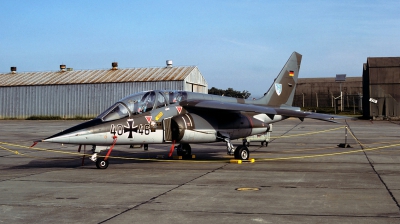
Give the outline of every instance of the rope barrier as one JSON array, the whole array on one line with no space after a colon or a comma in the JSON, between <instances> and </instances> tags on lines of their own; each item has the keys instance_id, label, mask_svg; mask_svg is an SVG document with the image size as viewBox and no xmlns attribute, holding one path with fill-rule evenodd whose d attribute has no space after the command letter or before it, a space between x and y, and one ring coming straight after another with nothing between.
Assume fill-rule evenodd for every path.
<instances>
[{"instance_id":1,"label":"rope barrier","mask_svg":"<svg viewBox=\"0 0 400 224\"><path fill-rule=\"evenodd\" d=\"M272 139L286 138L302 136L317 134L327 132L338 130L347 127L345 126L341 126L341 127L329 129L321 131L310 132L301 134L289 135L285 136L269 137Z\"/></svg>"},{"instance_id":2,"label":"rope barrier","mask_svg":"<svg viewBox=\"0 0 400 224\"><path fill-rule=\"evenodd\" d=\"M272 161L285 160L298 159L313 158L329 156L342 155L362 152L367 151L386 149L400 146L400 143L377 147L369 148L358 140L355 136L353 132L346 126L341 126L341 127L329 129L325 130L292 135L275 137L270 137L275 139L282 138L286 138L302 136L317 134L322 133L339 130L339 129L346 128L357 143L364 147L364 149L345 151L341 152L318 154L312 155L298 156L294 156L274 158L257 158L256 161ZM5 147L1 145L3 145L25 149L42 151L47 152L59 153L68 155L79 156L91 156L91 154L85 154L74 152L63 151L57 150L34 147L29 147L21 145L10 143L4 142L0 142L0 148L1 149L5 150L17 155L33 158L46 159L50 158L31 156L20 152L16 150L12 150ZM225 159L209 160L174 160L137 158L131 157L112 156L108 156L108 158L129 160L144 161L169 162L194 162L198 163L223 162L229 162L229 158ZM314 149L310 149L306 151L316 150L329 149L334 149L331 147L324 147L326 148ZM294 150L292 152L301 151L299 150ZM289 152L281 152L284 153L291 153ZM101 157L107 157L105 156L98 156Z\"/></svg>"}]
</instances>

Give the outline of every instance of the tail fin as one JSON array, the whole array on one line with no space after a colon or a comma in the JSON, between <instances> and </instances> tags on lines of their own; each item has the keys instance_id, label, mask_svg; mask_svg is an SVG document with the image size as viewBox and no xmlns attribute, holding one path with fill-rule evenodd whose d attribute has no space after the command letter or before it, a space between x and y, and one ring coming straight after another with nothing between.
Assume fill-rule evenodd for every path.
<instances>
[{"instance_id":1,"label":"tail fin","mask_svg":"<svg viewBox=\"0 0 400 224\"><path fill-rule=\"evenodd\" d=\"M292 106L296 86L302 57L302 55L296 52L293 52L281 71L268 91L264 96L252 102L256 104L261 104L269 106L274 106L278 107L283 106Z\"/></svg>"}]
</instances>

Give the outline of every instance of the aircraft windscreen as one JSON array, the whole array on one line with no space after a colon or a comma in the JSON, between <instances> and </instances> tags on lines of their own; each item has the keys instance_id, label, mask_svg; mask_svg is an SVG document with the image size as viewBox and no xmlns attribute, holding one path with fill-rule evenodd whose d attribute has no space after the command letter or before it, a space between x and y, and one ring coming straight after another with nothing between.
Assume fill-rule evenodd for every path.
<instances>
[{"instance_id":1,"label":"aircraft windscreen","mask_svg":"<svg viewBox=\"0 0 400 224\"><path fill-rule=\"evenodd\" d=\"M100 118L104 121L110 121L119 119L130 116L129 115L129 110L121 103L117 103L115 104L97 117Z\"/></svg>"},{"instance_id":2,"label":"aircraft windscreen","mask_svg":"<svg viewBox=\"0 0 400 224\"><path fill-rule=\"evenodd\" d=\"M165 96L168 98L169 104L172 104L179 103L179 102L187 99L187 93L184 91L171 91L166 93L165 92Z\"/></svg>"},{"instance_id":3,"label":"aircraft windscreen","mask_svg":"<svg viewBox=\"0 0 400 224\"><path fill-rule=\"evenodd\" d=\"M187 93L184 91L171 91L167 92L153 91L147 91L128 96L122 99L117 103L112 106L98 116L100 118L104 121L109 121L118 119L130 116L130 114L134 115L139 114L150 111L154 108L157 107L157 108L165 106L168 104L174 104L187 99Z\"/></svg>"},{"instance_id":4,"label":"aircraft windscreen","mask_svg":"<svg viewBox=\"0 0 400 224\"><path fill-rule=\"evenodd\" d=\"M155 104L156 94L154 91L149 91L147 92L143 92L136 94L131 95L121 100L129 109L132 113L134 115L146 112L152 110Z\"/></svg>"},{"instance_id":5,"label":"aircraft windscreen","mask_svg":"<svg viewBox=\"0 0 400 224\"><path fill-rule=\"evenodd\" d=\"M155 103L155 107L153 108L159 108L164 107L168 105L166 98L163 92L159 91L156 91Z\"/></svg>"}]
</instances>

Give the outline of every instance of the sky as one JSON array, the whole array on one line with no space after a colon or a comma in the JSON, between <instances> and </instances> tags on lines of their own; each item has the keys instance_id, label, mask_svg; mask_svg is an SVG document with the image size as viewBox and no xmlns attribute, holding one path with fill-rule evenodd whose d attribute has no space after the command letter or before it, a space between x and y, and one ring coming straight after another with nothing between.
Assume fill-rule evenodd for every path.
<instances>
[{"instance_id":1,"label":"sky","mask_svg":"<svg viewBox=\"0 0 400 224\"><path fill-rule=\"evenodd\" d=\"M338 0L334 1L310 0L298 1L292 0L282 1L254 0L240 1L230 0L178 1L172 0L138 1L126 0L101 1L73 0L66 1L22 0L0 0L0 73L9 73L12 66L17 66L17 72L56 71L61 63L76 70L108 69L115 60L120 68L161 67L165 66L166 60L172 60L174 66L197 66L210 87L222 89L232 88L239 91L248 90L254 98L260 96L267 91L293 51L298 52L303 55L299 78L334 77L338 74L345 74L349 77L361 77L363 66L368 57L400 57L400 1L385 0L365 1Z\"/></svg>"}]
</instances>

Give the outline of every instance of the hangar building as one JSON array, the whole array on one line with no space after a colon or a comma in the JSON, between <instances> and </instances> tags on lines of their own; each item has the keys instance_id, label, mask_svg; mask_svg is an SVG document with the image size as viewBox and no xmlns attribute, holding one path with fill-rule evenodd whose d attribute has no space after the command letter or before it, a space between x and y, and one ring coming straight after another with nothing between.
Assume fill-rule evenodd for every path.
<instances>
[{"instance_id":1,"label":"hangar building","mask_svg":"<svg viewBox=\"0 0 400 224\"><path fill-rule=\"evenodd\" d=\"M139 68L119 69L117 63L113 61L111 69L97 70L75 70L68 68L64 65L60 65L60 70L51 72L30 72L18 73L16 67L11 67L11 72L6 74L0 74L0 119L9 118L13 118L24 119L33 116L58 116L62 118L89 117L94 117L110 106L118 100L130 94L137 92L154 89L171 90L180 90L204 93L208 93L208 84L196 66L182 66L178 67L172 66L172 61L168 60L166 67L150 68Z\"/></svg>"},{"instance_id":2,"label":"hangar building","mask_svg":"<svg viewBox=\"0 0 400 224\"><path fill-rule=\"evenodd\" d=\"M363 109L365 118L381 119L386 118L400 118L400 57L368 57L366 63L364 63L363 72L363 84L364 88Z\"/></svg>"},{"instance_id":3,"label":"hangar building","mask_svg":"<svg viewBox=\"0 0 400 224\"><path fill-rule=\"evenodd\" d=\"M345 82L339 83L335 81L335 77L330 78L299 78L296 89L295 94L293 105L298 107L313 108L332 108L333 111L336 104L337 111L340 111L341 106L340 95L340 91L342 88L343 106L343 110L360 112L362 105L362 91L363 93L362 78L360 77L346 77Z\"/></svg>"}]
</instances>

